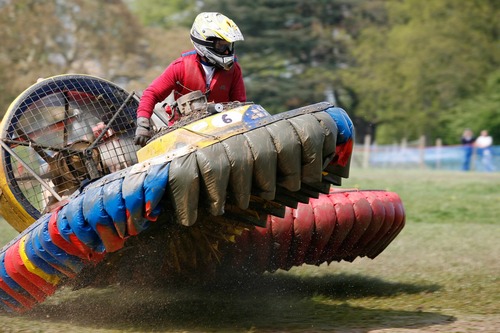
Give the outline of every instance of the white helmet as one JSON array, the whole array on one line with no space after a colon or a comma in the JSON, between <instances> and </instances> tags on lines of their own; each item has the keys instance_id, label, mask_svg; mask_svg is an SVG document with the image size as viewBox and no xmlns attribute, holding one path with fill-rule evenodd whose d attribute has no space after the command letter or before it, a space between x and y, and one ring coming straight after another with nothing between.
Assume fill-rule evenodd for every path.
<instances>
[{"instance_id":1,"label":"white helmet","mask_svg":"<svg viewBox=\"0 0 500 333\"><path fill-rule=\"evenodd\" d=\"M199 14L195 19L190 33L192 42L198 54L205 57L210 63L223 69L228 70L234 65L234 42L244 40L243 36L237 25L230 19L222 14L215 12L205 12ZM218 44L224 44L221 46Z\"/></svg>"}]
</instances>

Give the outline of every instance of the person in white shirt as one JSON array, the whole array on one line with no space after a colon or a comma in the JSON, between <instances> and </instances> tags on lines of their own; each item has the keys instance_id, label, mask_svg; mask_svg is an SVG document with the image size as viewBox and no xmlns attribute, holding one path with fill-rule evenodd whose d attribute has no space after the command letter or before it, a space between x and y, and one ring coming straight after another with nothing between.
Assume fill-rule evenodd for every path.
<instances>
[{"instance_id":1,"label":"person in white shirt","mask_svg":"<svg viewBox=\"0 0 500 333\"><path fill-rule=\"evenodd\" d=\"M482 164L485 171L490 172L494 171L494 168L492 158L492 150L493 140L491 136L489 135L487 130L482 130L480 136L476 139L474 144L477 149L478 153L481 157Z\"/></svg>"}]
</instances>

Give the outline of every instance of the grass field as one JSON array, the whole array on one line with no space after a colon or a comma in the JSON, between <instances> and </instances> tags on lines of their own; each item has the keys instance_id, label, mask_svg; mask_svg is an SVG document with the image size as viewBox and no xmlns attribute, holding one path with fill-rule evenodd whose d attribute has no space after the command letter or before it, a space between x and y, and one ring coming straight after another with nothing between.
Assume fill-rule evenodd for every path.
<instances>
[{"instance_id":1,"label":"grass field","mask_svg":"<svg viewBox=\"0 0 500 333\"><path fill-rule=\"evenodd\" d=\"M159 289L139 287L135 288L110 287L105 289L61 290L30 313L22 316L0 314L0 332L270 332L500 332L500 174L468 173L420 170L370 170L352 169L350 178L342 186L364 189L385 189L398 193L404 202L407 218L406 227L381 255L373 260L362 258L351 263L343 262L317 267L305 266L252 279L227 282L193 288L174 286ZM16 234L7 224L0 222L0 246L12 239Z\"/></svg>"}]
</instances>

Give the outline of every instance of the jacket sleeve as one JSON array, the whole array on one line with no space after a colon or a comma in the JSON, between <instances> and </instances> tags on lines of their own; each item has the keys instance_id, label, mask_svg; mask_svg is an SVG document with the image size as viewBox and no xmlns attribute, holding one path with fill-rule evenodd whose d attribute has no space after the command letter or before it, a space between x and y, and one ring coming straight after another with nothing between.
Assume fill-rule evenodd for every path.
<instances>
[{"instance_id":1,"label":"jacket sleeve","mask_svg":"<svg viewBox=\"0 0 500 333\"><path fill-rule=\"evenodd\" d=\"M165 100L176 87L176 83L179 77L182 77L183 66L182 61L178 59L169 65L162 74L155 79L144 91L141 97L137 111L137 117L144 117L149 118L152 116L153 110L156 104Z\"/></svg>"},{"instance_id":2,"label":"jacket sleeve","mask_svg":"<svg viewBox=\"0 0 500 333\"><path fill-rule=\"evenodd\" d=\"M230 93L230 101L233 101L246 102L246 91L243 79L242 72L240 65L239 65L236 61L234 65L233 82Z\"/></svg>"}]
</instances>

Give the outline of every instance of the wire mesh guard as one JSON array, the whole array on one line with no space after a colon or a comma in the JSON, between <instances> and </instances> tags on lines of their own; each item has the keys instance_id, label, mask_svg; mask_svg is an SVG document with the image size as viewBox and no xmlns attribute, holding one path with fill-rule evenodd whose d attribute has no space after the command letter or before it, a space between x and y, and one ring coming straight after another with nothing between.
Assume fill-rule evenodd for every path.
<instances>
[{"instance_id":1,"label":"wire mesh guard","mask_svg":"<svg viewBox=\"0 0 500 333\"><path fill-rule=\"evenodd\" d=\"M133 140L138 99L134 92L130 94L111 82L95 77L83 75L63 75L43 80L26 90L11 106L5 117L9 117L1 133L1 151L5 175L13 194L30 215L37 219L53 205L69 196L85 182L122 169L137 163L136 151L138 147L134 145Z\"/></svg>"}]
</instances>

